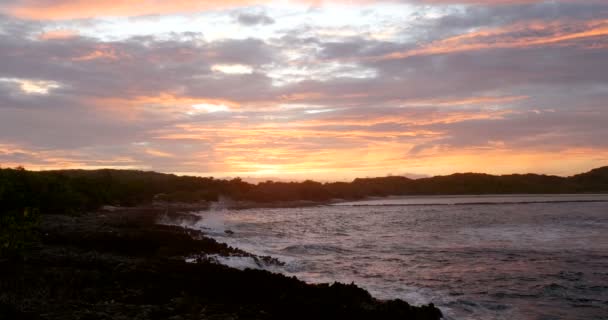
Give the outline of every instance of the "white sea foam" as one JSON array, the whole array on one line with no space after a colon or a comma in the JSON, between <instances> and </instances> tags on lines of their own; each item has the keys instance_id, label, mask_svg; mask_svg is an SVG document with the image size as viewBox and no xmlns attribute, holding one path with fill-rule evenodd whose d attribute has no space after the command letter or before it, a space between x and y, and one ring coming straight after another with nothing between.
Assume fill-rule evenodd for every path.
<instances>
[{"instance_id":1,"label":"white sea foam","mask_svg":"<svg viewBox=\"0 0 608 320\"><path fill-rule=\"evenodd\" d=\"M185 262L190 263L196 263L202 260L208 261L214 263L220 264L241 270L249 269L266 270L270 270L274 269L271 266L267 265L253 257L247 256L223 256L215 254L213 255L206 255L195 255L185 258Z\"/></svg>"},{"instance_id":2,"label":"white sea foam","mask_svg":"<svg viewBox=\"0 0 608 320\"><path fill-rule=\"evenodd\" d=\"M264 269L264 265L257 262L254 258L250 257L242 256L212 256L218 263L234 268L242 270L249 268L250 269Z\"/></svg>"},{"instance_id":3,"label":"white sea foam","mask_svg":"<svg viewBox=\"0 0 608 320\"><path fill-rule=\"evenodd\" d=\"M179 226L183 228L202 231L211 235L216 234L223 234L227 229L225 223L225 213L221 211L216 212L203 211L199 212L191 212L192 217L177 218L173 217L163 216L156 222L160 224L167 225Z\"/></svg>"}]
</instances>

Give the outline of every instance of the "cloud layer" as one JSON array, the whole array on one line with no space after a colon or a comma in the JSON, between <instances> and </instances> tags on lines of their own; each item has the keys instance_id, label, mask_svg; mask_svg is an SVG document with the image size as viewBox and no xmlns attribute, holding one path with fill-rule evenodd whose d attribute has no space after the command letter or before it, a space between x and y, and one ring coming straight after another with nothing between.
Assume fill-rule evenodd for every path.
<instances>
[{"instance_id":1,"label":"cloud layer","mask_svg":"<svg viewBox=\"0 0 608 320\"><path fill-rule=\"evenodd\" d=\"M220 8L212 2L189 1L163 2L104 1L41 1L8 1L0 9L4 14L0 19L0 165L7 166L23 165L32 169L86 167L138 168L180 173L223 176L337 179L390 174L442 174L457 171L479 171L500 173L532 171L566 175L608 163L608 111L608 63L608 5L592 1L410 1L341 3L337 1L320 3L224 2Z\"/></svg>"}]
</instances>

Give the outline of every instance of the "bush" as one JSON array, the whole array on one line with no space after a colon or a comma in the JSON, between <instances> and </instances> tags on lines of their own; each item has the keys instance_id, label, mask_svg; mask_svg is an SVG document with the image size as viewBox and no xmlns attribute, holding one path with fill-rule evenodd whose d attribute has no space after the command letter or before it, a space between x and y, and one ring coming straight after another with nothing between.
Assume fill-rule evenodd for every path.
<instances>
[{"instance_id":1,"label":"bush","mask_svg":"<svg viewBox=\"0 0 608 320\"><path fill-rule=\"evenodd\" d=\"M13 211L0 213L0 257L9 257L22 256L33 244L37 237L36 228L39 221L38 209L26 207L22 212L18 211Z\"/></svg>"}]
</instances>

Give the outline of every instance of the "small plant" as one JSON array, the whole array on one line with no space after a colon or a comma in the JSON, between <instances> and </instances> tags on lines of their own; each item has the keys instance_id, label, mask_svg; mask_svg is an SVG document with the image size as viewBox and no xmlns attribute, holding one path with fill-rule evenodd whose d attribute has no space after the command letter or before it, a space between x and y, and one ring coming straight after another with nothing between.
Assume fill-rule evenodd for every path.
<instances>
[{"instance_id":1,"label":"small plant","mask_svg":"<svg viewBox=\"0 0 608 320\"><path fill-rule=\"evenodd\" d=\"M38 208L27 207L22 210L16 210L0 213L0 257L20 257L31 247L32 243L36 240L37 236L35 228L37 226L39 219Z\"/></svg>"}]
</instances>

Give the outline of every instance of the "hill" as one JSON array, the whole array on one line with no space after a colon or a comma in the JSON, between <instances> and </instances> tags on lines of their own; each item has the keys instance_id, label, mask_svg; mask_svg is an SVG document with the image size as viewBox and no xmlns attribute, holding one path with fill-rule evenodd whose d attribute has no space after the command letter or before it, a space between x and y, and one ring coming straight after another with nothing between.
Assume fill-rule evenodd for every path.
<instances>
[{"instance_id":1,"label":"hill","mask_svg":"<svg viewBox=\"0 0 608 320\"><path fill-rule=\"evenodd\" d=\"M183 202L215 201L222 197L238 200L266 203L281 201L327 201L335 198L352 200L375 196L408 195L475 194L560 193L599 193L608 192L608 166L577 175L566 177L532 174L492 175L476 173L457 173L451 175L417 179L395 176L372 178L358 178L350 182L321 183L309 180L301 182L277 182L269 181L253 184L245 182L238 178L229 180L217 179L210 177L178 176L170 174L132 170L90 170L30 171L20 168L14 169L8 168L0 169L0 207L2 211L22 211L28 208L46 213L54 213L89 210L104 205L118 205L129 206L147 203L156 200Z\"/></svg>"}]
</instances>

